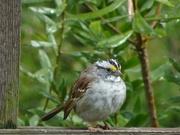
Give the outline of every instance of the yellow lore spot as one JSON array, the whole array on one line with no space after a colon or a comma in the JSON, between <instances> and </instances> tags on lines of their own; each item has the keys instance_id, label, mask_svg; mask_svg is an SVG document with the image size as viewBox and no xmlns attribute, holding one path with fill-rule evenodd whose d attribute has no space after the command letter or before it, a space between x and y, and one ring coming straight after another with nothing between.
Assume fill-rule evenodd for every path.
<instances>
[{"instance_id":1,"label":"yellow lore spot","mask_svg":"<svg viewBox=\"0 0 180 135\"><path fill-rule=\"evenodd\" d=\"M110 66L109 68L112 70L117 70L115 66Z\"/></svg>"}]
</instances>

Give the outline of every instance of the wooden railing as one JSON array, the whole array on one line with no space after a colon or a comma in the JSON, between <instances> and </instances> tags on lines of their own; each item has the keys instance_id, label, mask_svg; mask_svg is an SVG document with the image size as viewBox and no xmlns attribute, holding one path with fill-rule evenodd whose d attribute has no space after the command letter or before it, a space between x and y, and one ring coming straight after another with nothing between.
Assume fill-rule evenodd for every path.
<instances>
[{"instance_id":1,"label":"wooden railing","mask_svg":"<svg viewBox=\"0 0 180 135\"><path fill-rule=\"evenodd\" d=\"M20 48L20 30L21 18L20 20L21 14L21 0L0 0L0 129L0 134L6 135L7 134L14 134L18 135L25 134L54 134L52 135L59 134L79 134L83 135L88 134L100 134L105 133L103 134L137 135L158 135L162 134L175 135L180 135L180 128L114 128L113 130L109 130L98 132L94 132L90 131L85 128L78 128L56 127L17 127L18 108L18 104L19 74L19 70Z\"/></svg>"},{"instance_id":2,"label":"wooden railing","mask_svg":"<svg viewBox=\"0 0 180 135\"><path fill-rule=\"evenodd\" d=\"M48 135L66 134L73 134L73 135L77 134L84 135L97 134L101 134L118 135L180 135L180 128L114 128L111 130L104 130L100 132L94 132L90 131L85 128L76 128L58 127L19 127L16 129L4 129L0 130L0 134L6 134L17 135L28 134L43 135L50 134Z\"/></svg>"}]
</instances>

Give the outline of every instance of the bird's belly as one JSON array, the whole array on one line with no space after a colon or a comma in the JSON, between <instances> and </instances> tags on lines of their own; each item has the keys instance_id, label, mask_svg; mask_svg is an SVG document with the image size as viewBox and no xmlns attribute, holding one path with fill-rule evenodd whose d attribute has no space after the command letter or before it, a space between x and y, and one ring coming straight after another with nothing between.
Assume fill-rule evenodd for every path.
<instances>
[{"instance_id":1,"label":"bird's belly","mask_svg":"<svg viewBox=\"0 0 180 135\"><path fill-rule=\"evenodd\" d=\"M100 87L101 85L92 87L90 91L89 89L88 92L79 100L77 102L75 110L79 117L86 121L92 122L104 120L110 115L114 113L120 108L123 103L125 99L126 92L124 82L122 86L122 83L120 86L119 84L115 85L102 85L104 87Z\"/></svg>"}]
</instances>

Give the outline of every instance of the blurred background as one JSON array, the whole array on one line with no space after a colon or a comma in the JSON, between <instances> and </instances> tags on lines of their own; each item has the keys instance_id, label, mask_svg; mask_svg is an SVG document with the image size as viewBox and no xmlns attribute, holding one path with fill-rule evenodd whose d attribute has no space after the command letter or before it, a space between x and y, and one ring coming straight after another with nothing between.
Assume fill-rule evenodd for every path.
<instances>
[{"instance_id":1,"label":"blurred background","mask_svg":"<svg viewBox=\"0 0 180 135\"><path fill-rule=\"evenodd\" d=\"M73 113L66 121L62 121L63 113L58 114L54 119L44 123L39 123L38 119L45 113L66 101L71 90L74 82L80 72L84 70L89 65L95 61L102 59L115 58L121 63L125 81L127 86L127 100L121 110L115 115L107 119L111 126L119 126L136 127L149 125L147 112L147 108L143 84L142 82L140 64L134 47L130 43L125 42L117 47L109 48L105 50L101 48L100 49L95 46L99 41L110 38L116 34L111 30L105 26L106 22L98 24L99 19L75 20L68 21L65 13L77 14L91 11L83 3L87 3L95 9L101 9L106 7L111 4L114 0L79 0L75 1L71 0L64 1L58 0L22 0L22 15L21 38L21 62L20 85L19 125L24 126L50 125L53 126L81 126L85 123ZM179 101L180 89L178 80L174 82L167 77L170 73L171 77L179 78L180 74L172 64L175 61L178 67L180 60L180 19L176 18L166 22L162 22L155 28L159 36L149 37L147 49L148 50L152 84L154 91L155 99L160 127L180 127L180 106ZM131 20L126 15L128 14L126 1L118 9L104 16L105 20L108 21L118 29L125 32L133 29ZM49 69L54 72L57 57L54 52L57 51L57 47L53 47L47 43L53 42L54 39L57 46L61 43L61 55L59 58L59 63L60 67L55 82L59 82L58 92L54 90L49 94L49 90L53 83L46 83L53 73L49 73L42 65L48 65L48 61L51 63ZM153 0L146 1L140 0L138 2L139 9L142 9L141 14L144 18L152 18L159 3L155 1L151 2L151 6L143 5L142 2L147 3ZM167 11L171 12L180 13L179 10L172 11L172 8L180 9L178 4L179 0L176 0L171 3L173 7L163 3L160 15L161 18L168 14ZM48 104L44 110L47 98L49 100ZM119 19L116 20L115 16L119 16ZM135 38L133 33L130 38ZM116 21L111 22L112 18ZM44 41L40 43L35 41ZM50 24L55 23L55 25Z\"/></svg>"}]
</instances>

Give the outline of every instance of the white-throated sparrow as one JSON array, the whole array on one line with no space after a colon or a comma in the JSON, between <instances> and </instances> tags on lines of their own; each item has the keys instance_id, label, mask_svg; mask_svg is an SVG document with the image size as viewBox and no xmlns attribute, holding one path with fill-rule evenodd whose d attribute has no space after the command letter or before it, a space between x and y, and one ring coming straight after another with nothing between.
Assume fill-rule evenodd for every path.
<instances>
[{"instance_id":1,"label":"white-throated sparrow","mask_svg":"<svg viewBox=\"0 0 180 135\"><path fill-rule=\"evenodd\" d=\"M56 108L45 115L41 118L41 121L45 121L48 120L62 110L64 110L64 119L66 119L72 109L74 109L78 116L84 120L84 121L89 122L103 121L105 125L106 126L97 126L104 129L109 129L108 125L105 121L105 120L109 115L113 114L119 110L123 103L125 99L126 95L126 88L125 84L120 77L122 74L120 71L120 67L119 63L115 60L114 59L110 59L108 60L98 61L93 64L89 67L83 72L80 75L75 82L74 85L73 91L70 96L67 102L64 104ZM88 126L88 129L93 129L92 127Z\"/></svg>"}]
</instances>

